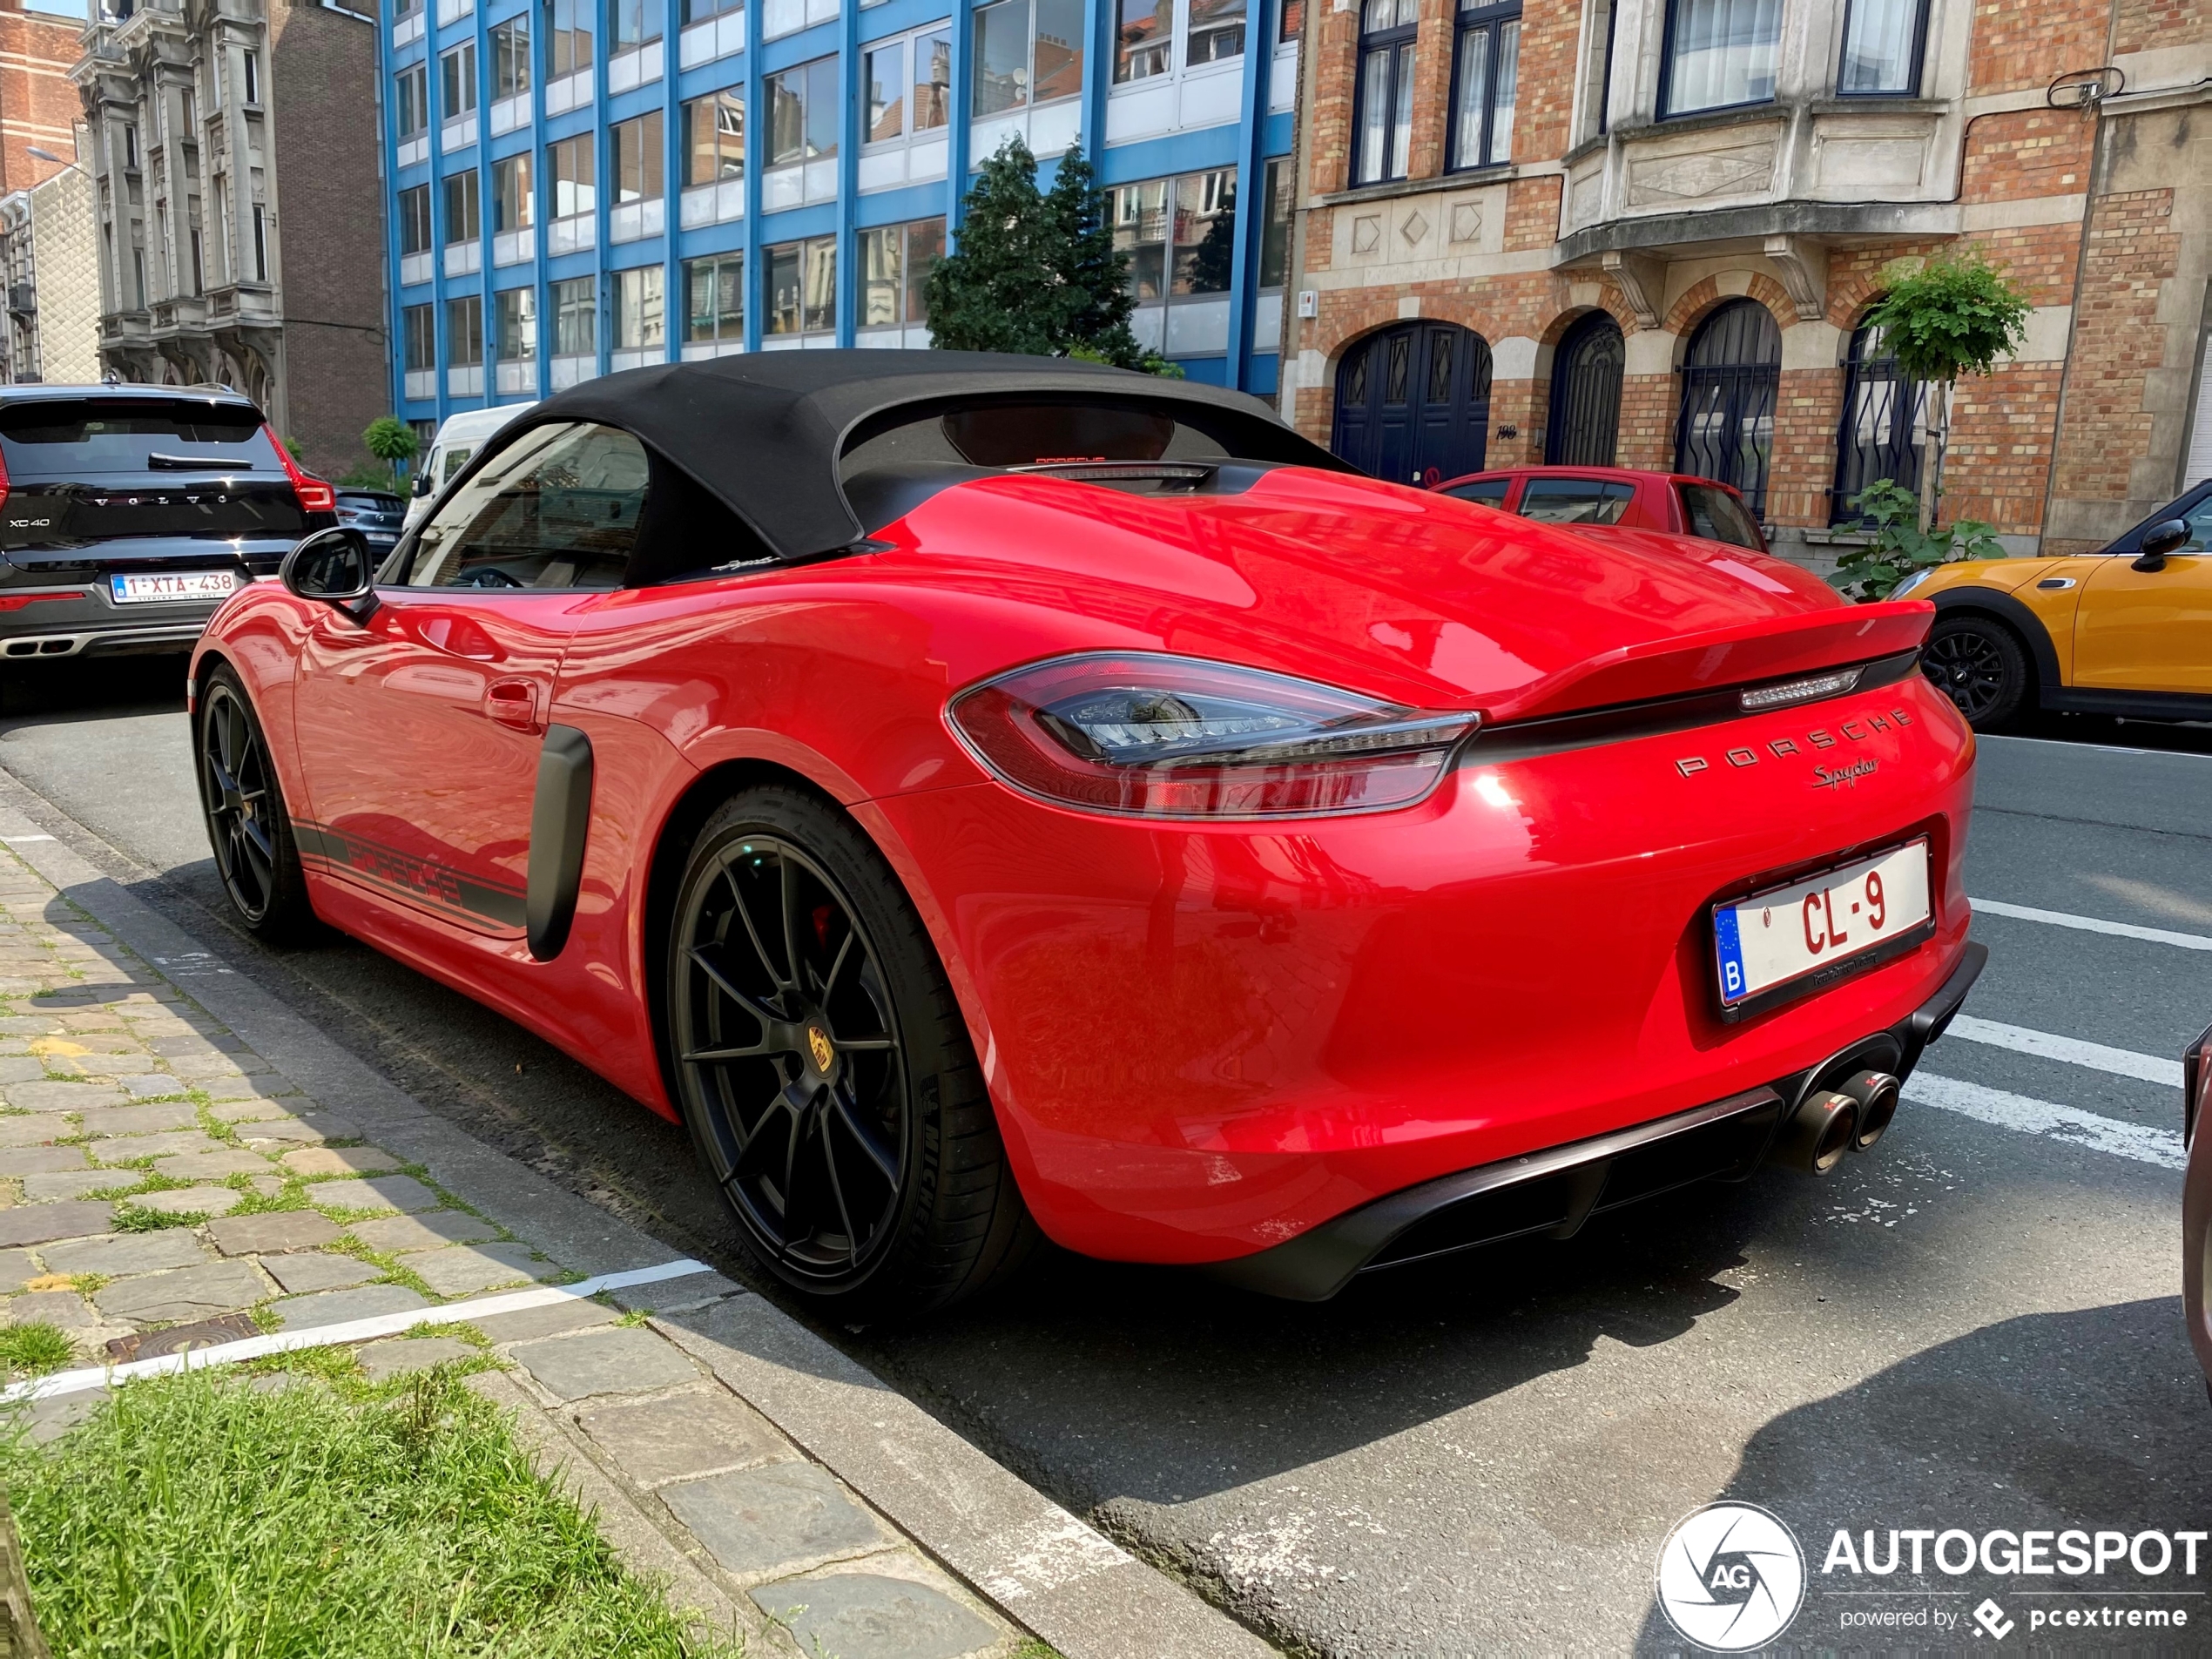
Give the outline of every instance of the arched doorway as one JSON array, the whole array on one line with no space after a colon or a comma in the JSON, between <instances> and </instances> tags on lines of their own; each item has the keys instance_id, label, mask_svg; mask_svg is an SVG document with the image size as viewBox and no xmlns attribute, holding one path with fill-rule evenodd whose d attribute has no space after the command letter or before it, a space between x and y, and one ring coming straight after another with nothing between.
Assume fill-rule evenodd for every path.
<instances>
[{"instance_id":1,"label":"arched doorway","mask_svg":"<svg viewBox=\"0 0 2212 1659\"><path fill-rule=\"evenodd\" d=\"M1613 466L1615 462L1619 412L1624 361L1624 339L1620 327L1611 315L1602 310L1590 313L1573 324L1556 347L1552 378L1546 450L1547 462L1556 465Z\"/></svg>"},{"instance_id":2,"label":"arched doorway","mask_svg":"<svg viewBox=\"0 0 2212 1659\"><path fill-rule=\"evenodd\" d=\"M1737 298L1711 312L1691 339L1683 371L1683 403L1677 438L1676 470L1733 484L1756 516L1764 520L1778 391L1780 331L1771 314L1757 301Z\"/></svg>"},{"instance_id":3,"label":"arched doorway","mask_svg":"<svg viewBox=\"0 0 2212 1659\"><path fill-rule=\"evenodd\" d=\"M1851 503L1869 483L1885 478L1918 495L1921 455L1917 438L1925 403L1925 385L1901 377L1880 329L1862 324L1852 332L1848 347L1836 479L1831 496L1831 523L1857 523L1860 516Z\"/></svg>"},{"instance_id":4,"label":"arched doorway","mask_svg":"<svg viewBox=\"0 0 2212 1659\"><path fill-rule=\"evenodd\" d=\"M1446 322L1410 322L1393 326L1354 344L1339 365L1332 450L1375 477L1398 482L1431 484L1483 468L1492 376L1491 353L1485 340L1469 329Z\"/></svg>"}]
</instances>

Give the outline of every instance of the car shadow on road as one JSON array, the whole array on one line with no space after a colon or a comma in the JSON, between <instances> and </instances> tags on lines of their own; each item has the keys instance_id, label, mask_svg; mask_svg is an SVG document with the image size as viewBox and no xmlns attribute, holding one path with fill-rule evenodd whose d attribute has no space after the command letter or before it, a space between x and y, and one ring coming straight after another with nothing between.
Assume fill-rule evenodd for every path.
<instances>
[{"instance_id":1,"label":"car shadow on road","mask_svg":"<svg viewBox=\"0 0 2212 1659\"><path fill-rule=\"evenodd\" d=\"M1849 1529L1856 1543L1870 1527L1885 1553L1889 1529L1963 1527L1977 1538L1990 1529L2163 1531L2202 1528L2212 1482L2212 1418L2177 1298L2163 1298L2002 1320L1912 1355L1848 1389L1781 1414L1754 1434L1721 1497L1772 1508L1795 1532L1807 1558L1808 1594L1786 1651L1865 1648L1840 1629L1841 1591L1919 1587L1953 1593L1942 1605L1973 1608L1983 1596L2075 1588L2078 1581L2062 1577L2007 1580L1991 1574L1858 1576L1820 1570L1836 1530ZM2177 1569L2153 1581L2120 1568L2078 1587L2138 1591L2153 1583L2201 1590L2202 1579L2185 1580ZM1638 1652L1681 1651L1683 1645L1655 1604L1644 1622ZM2015 1618L2031 1603L2023 1598L2009 1606ZM2192 1625L2207 1617L2188 1601Z\"/></svg>"},{"instance_id":2,"label":"car shadow on road","mask_svg":"<svg viewBox=\"0 0 2212 1659\"><path fill-rule=\"evenodd\" d=\"M1122 1500L1175 1504L1325 1460L1584 1362L1602 1338L1642 1348L1681 1339L1739 1295L1718 1276L1745 1263L1744 1244L1777 1224L1777 1211L1804 1203L1804 1184L1757 1178L1744 1185L1695 1187L1595 1221L1573 1240L1511 1243L1360 1278L1332 1303L1304 1305L1242 1293L1185 1270L1129 1267L1058 1254L1002 1294L917 1328L863 1332L864 1358L1006 1461L1081 1510ZM959 1396L940 1384L958 1378Z\"/></svg>"}]
</instances>

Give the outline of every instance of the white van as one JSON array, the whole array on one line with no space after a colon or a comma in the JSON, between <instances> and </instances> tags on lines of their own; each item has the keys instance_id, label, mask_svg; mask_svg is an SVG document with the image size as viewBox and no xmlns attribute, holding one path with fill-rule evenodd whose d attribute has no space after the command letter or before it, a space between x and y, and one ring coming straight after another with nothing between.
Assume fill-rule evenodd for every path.
<instances>
[{"instance_id":1,"label":"white van","mask_svg":"<svg viewBox=\"0 0 2212 1659\"><path fill-rule=\"evenodd\" d=\"M521 413L534 406L532 402L519 402L453 414L440 426L427 455L420 459L402 529L411 529L428 510L438 492L462 469L482 442Z\"/></svg>"}]
</instances>

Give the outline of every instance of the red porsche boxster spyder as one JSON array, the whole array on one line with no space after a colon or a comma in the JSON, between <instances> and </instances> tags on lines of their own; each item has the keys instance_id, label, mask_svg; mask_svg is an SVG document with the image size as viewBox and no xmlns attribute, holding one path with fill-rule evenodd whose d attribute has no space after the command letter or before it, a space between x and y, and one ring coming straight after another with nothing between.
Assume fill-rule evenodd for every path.
<instances>
[{"instance_id":1,"label":"red porsche boxster spyder","mask_svg":"<svg viewBox=\"0 0 2212 1659\"><path fill-rule=\"evenodd\" d=\"M810 353L667 365L595 380L539 404L489 442L387 558L344 528L320 532L220 610L191 665L197 768L216 860L240 918L267 936L329 923L506 1013L688 1130L759 1260L843 1318L915 1313L980 1288L1045 1238L1103 1258L1201 1265L1249 1288L1318 1300L1360 1274L1524 1233L1570 1234L1595 1211L1770 1161L1818 1171L1880 1136L1905 1077L1979 971L1960 876L1974 740L1916 668L1926 604L1845 604L1811 575L1746 550L1633 530L1584 536L1357 475L1240 395L1066 362L946 354Z\"/></svg>"}]
</instances>

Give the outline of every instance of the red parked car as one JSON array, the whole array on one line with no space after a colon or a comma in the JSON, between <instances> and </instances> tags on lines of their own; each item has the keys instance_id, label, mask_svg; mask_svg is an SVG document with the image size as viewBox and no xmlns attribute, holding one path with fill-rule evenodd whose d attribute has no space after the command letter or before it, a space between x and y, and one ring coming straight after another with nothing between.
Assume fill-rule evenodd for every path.
<instances>
[{"instance_id":1,"label":"red parked car","mask_svg":"<svg viewBox=\"0 0 2212 1659\"><path fill-rule=\"evenodd\" d=\"M1465 475L1437 485L1438 491L1541 522L1571 525L1616 525L1659 530L1765 552L1768 547L1757 519L1733 486L1689 475L1610 468L1545 466L1494 470Z\"/></svg>"},{"instance_id":2,"label":"red parked car","mask_svg":"<svg viewBox=\"0 0 2212 1659\"><path fill-rule=\"evenodd\" d=\"M1880 1136L1904 1077L1979 971L1961 876L1974 751L1964 722L1915 666L1932 611L1919 601L1852 607L1809 574L1729 548L1576 535L1357 475L1240 395L1083 366L1011 357L822 352L673 364L597 379L539 404L494 438L374 569L358 529L327 529L220 610L192 664L195 759L217 865L245 926L277 935L320 917L502 1011L689 1129L752 1251L838 1318L912 1315L980 1288L1044 1236L1098 1258L1211 1265L1248 1286L1318 1299L1360 1273L1525 1232L1569 1233L1594 1211L1771 1158L1817 1171Z\"/></svg>"}]
</instances>

